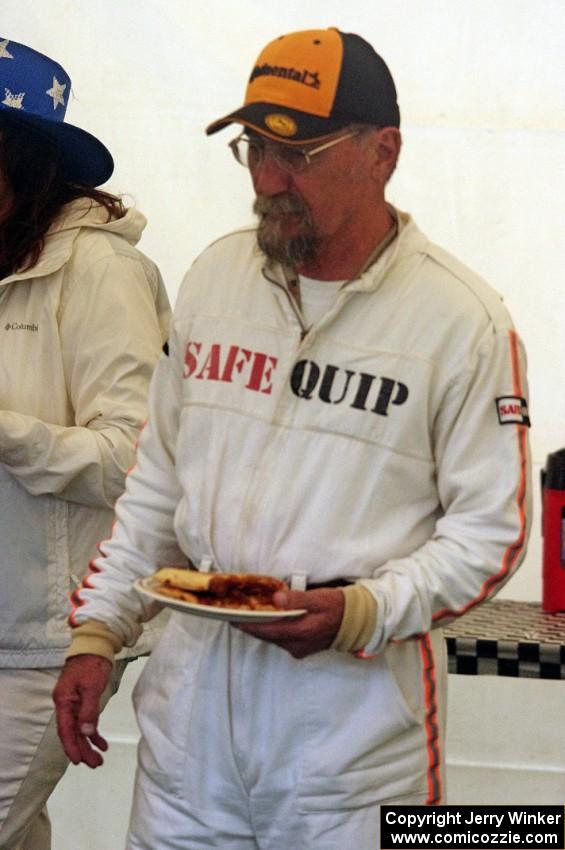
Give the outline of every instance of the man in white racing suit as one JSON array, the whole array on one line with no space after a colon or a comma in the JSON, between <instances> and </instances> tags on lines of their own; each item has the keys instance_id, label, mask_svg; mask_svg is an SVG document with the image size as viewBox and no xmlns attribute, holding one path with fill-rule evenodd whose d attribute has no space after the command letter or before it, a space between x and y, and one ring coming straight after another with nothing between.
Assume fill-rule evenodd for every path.
<instances>
[{"instance_id":1,"label":"man in white racing suit","mask_svg":"<svg viewBox=\"0 0 565 850\"><path fill-rule=\"evenodd\" d=\"M72 761L97 766L106 744L97 731L98 697L107 680L114 651L135 641L141 622L154 612L151 603L131 585L164 565L267 574L286 579L291 588L274 596L278 607L307 613L266 623L233 623L175 612L133 694L142 738L127 850L210 848L229 850L343 850L377 849L380 803L440 803L443 792L446 662L440 625L495 594L523 560L530 521L527 392L522 345L498 294L472 272L427 239L408 216L387 203L384 190L397 162L401 142L395 86L385 63L361 37L332 29L292 33L266 45L253 68L243 107L208 126L210 134L235 121L244 131L230 145L237 160L251 170L259 226L220 238L199 257L187 275L176 305L168 356L161 359L152 382L149 417L112 535L75 598L73 645L55 693L61 738Z\"/></svg>"}]
</instances>

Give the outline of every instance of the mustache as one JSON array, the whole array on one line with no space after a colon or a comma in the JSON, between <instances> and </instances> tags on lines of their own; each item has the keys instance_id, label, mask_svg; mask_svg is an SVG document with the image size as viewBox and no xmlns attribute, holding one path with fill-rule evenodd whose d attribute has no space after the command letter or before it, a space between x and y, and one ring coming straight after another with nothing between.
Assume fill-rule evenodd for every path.
<instances>
[{"instance_id":1,"label":"mustache","mask_svg":"<svg viewBox=\"0 0 565 850\"><path fill-rule=\"evenodd\" d=\"M270 216L291 215L299 215L310 219L310 213L307 206L302 199L297 196L290 193L283 193L270 197L259 195L256 198L253 205L253 212L263 219Z\"/></svg>"}]
</instances>

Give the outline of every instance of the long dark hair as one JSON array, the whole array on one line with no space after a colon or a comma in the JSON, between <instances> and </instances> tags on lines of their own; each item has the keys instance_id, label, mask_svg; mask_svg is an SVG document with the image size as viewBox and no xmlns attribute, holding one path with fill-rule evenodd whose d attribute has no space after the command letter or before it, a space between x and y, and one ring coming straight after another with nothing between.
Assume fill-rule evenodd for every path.
<instances>
[{"instance_id":1,"label":"long dark hair","mask_svg":"<svg viewBox=\"0 0 565 850\"><path fill-rule=\"evenodd\" d=\"M3 121L0 125L0 172L14 196L6 218L0 225L0 280L13 272L29 270L36 264L44 247L46 233L66 204L78 198L88 198L106 209L109 220L122 218L127 211L121 199L102 190L72 182L65 174L65 166L53 144L39 134Z\"/></svg>"}]
</instances>

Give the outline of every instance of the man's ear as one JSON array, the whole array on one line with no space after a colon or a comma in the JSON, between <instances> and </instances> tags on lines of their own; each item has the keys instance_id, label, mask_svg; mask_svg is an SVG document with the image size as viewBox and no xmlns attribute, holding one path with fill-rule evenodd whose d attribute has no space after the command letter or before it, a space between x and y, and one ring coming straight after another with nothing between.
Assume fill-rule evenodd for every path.
<instances>
[{"instance_id":1,"label":"man's ear","mask_svg":"<svg viewBox=\"0 0 565 850\"><path fill-rule=\"evenodd\" d=\"M377 153L376 166L379 177L385 184L394 171L400 152L402 141L400 131L395 127L385 127L378 131L375 138Z\"/></svg>"}]
</instances>

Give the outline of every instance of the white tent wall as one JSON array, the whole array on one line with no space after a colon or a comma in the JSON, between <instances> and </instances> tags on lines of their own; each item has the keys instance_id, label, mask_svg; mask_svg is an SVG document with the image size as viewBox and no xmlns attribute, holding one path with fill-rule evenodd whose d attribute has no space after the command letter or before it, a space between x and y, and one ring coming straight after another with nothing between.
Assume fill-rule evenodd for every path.
<instances>
[{"instance_id":1,"label":"white tent wall","mask_svg":"<svg viewBox=\"0 0 565 850\"><path fill-rule=\"evenodd\" d=\"M385 56L398 85L404 143L398 168L390 186L390 200L413 215L425 233L478 271L502 294L526 343L529 357L536 512L528 560L503 591L505 597L539 600L541 589L541 545L538 477L547 454L565 446L564 336L565 106L564 0L399 0L395 3L333 0L206 0L142 0L0 0L0 37L24 42L60 61L74 81L67 119L97 134L111 148L117 167L107 188L132 198L150 220L140 247L160 264L172 300L189 263L214 237L251 220L249 176L234 164L225 143L235 134L228 129L209 139L203 134L206 123L238 106L252 62L266 41L292 29L333 26L362 34ZM565 798L565 724L560 722L565 689L560 683L451 676L448 745L449 802L562 802ZM105 716L103 726L113 745L104 768L91 774L86 768L70 769L51 804L58 850L104 850L121 846L133 778L137 734L128 696L142 661L130 668L125 686Z\"/></svg>"}]
</instances>

